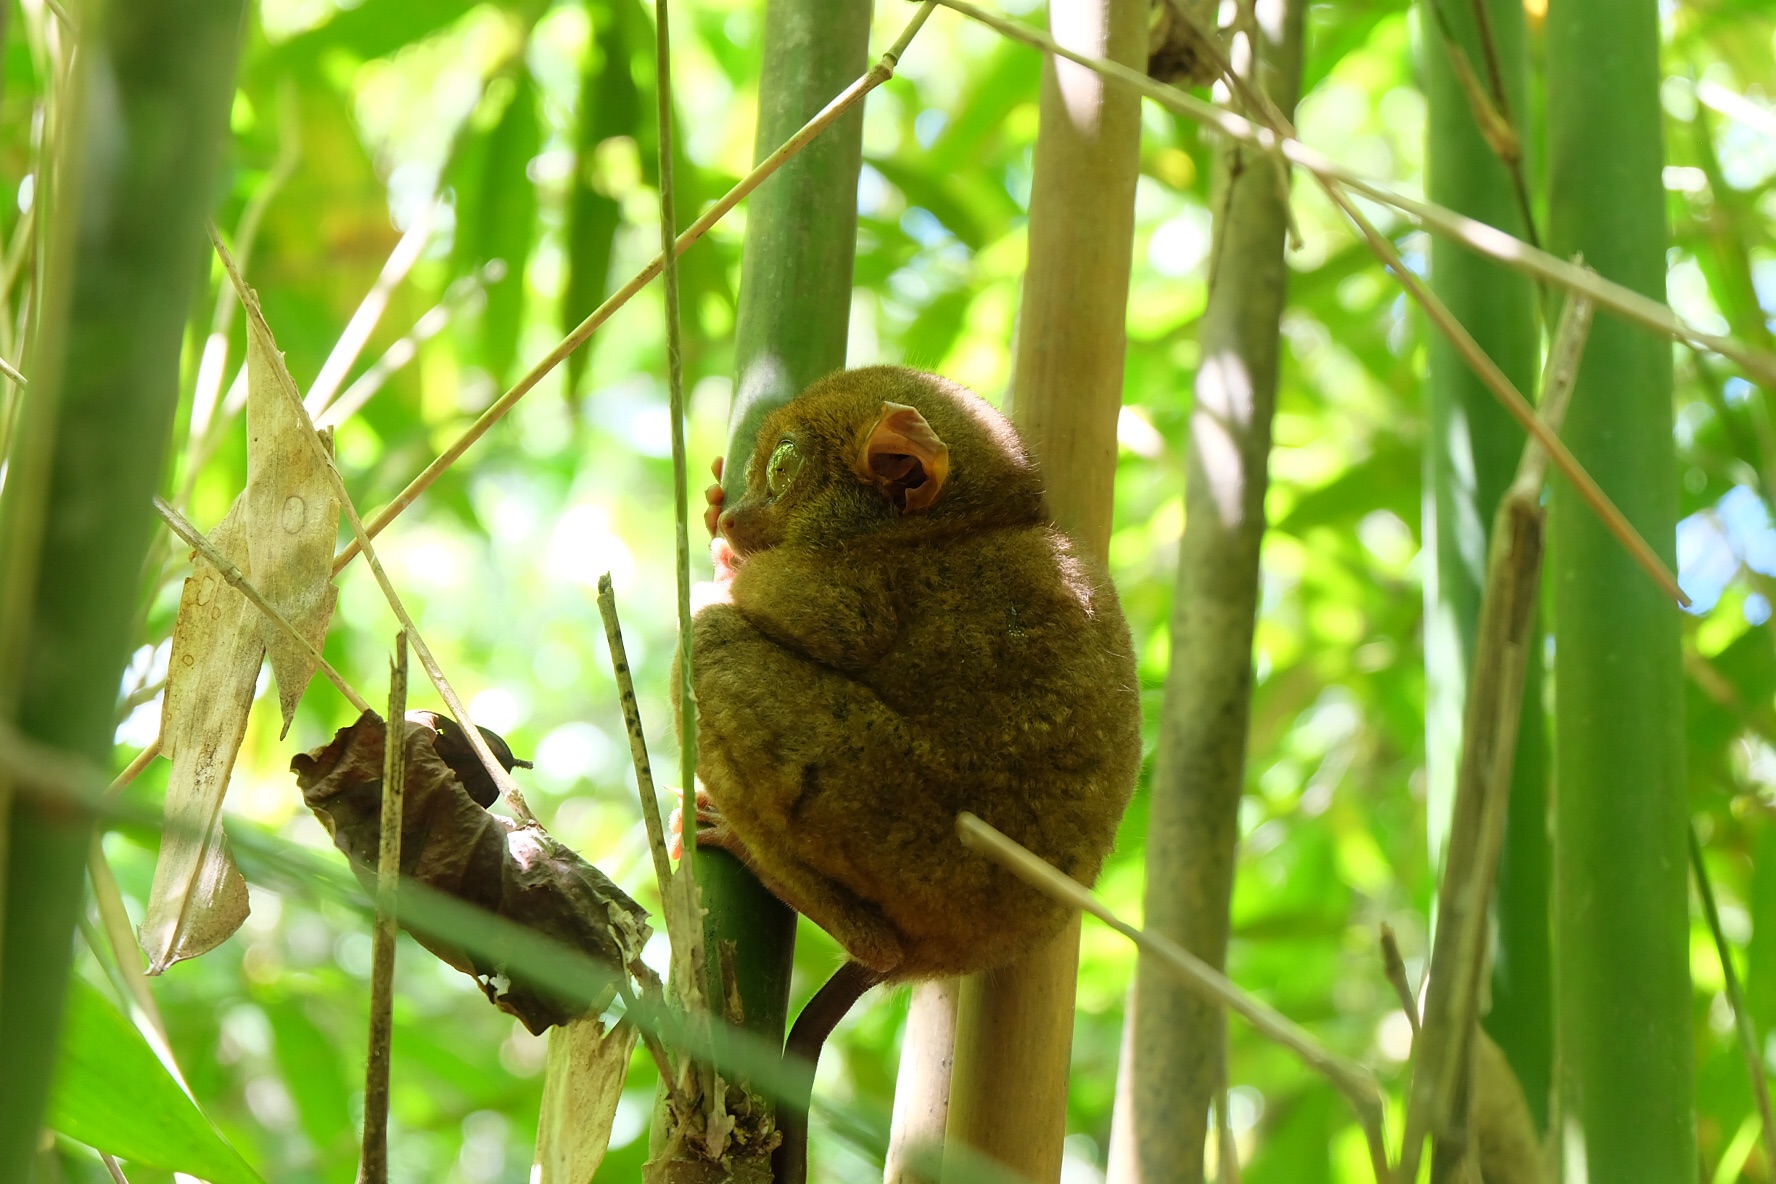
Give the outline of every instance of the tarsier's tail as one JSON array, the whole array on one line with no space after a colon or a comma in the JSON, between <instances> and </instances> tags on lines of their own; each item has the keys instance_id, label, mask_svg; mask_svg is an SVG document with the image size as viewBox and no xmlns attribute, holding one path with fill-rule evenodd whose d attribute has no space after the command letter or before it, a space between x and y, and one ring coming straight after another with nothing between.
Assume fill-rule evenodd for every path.
<instances>
[{"instance_id":1,"label":"tarsier's tail","mask_svg":"<svg viewBox=\"0 0 1776 1184\"><path fill-rule=\"evenodd\" d=\"M785 1063L802 1062L807 1072L806 1087L797 1098L783 1098L778 1107L777 1124L782 1140L773 1157L774 1184L806 1184L807 1168L808 1115L816 1063L825 1040L858 999L872 987L883 981L883 975L856 961L846 961L814 995L799 1014L787 1037L784 1052Z\"/></svg>"}]
</instances>

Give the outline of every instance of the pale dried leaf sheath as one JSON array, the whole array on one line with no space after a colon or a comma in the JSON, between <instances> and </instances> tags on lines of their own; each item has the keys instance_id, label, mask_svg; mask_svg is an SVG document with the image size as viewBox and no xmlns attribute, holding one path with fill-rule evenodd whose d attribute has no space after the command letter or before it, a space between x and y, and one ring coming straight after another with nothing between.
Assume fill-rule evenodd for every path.
<instances>
[{"instance_id":1,"label":"pale dried leaf sheath","mask_svg":"<svg viewBox=\"0 0 1776 1184\"><path fill-rule=\"evenodd\" d=\"M140 939L153 975L178 961L203 954L234 933L248 913L247 889L227 850L221 826L221 804L242 738L265 648L260 612L201 557L184 585L173 636L159 747L173 762L165 805L166 826ZM248 564L244 501L240 498L209 537L219 551L240 566Z\"/></svg>"},{"instance_id":2,"label":"pale dried leaf sheath","mask_svg":"<svg viewBox=\"0 0 1776 1184\"><path fill-rule=\"evenodd\" d=\"M247 334L248 401L247 566L258 589L317 650L321 648L338 593L331 581L331 562L341 511L325 467L302 435L310 430L280 387L289 380L283 359L268 332ZM280 738L289 731L295 708L316 668L312 656L272 622L262 620L258 625L278 687L282 721Z\"/></svg>"},{"instance_id":3,"label":"pale dried leaf sheath","mask_svg":"<svg viewBox=\"0 0 1776 1184\"><path fill-rule=\"evenodd\" d=\"M608 1149L615 1114L637 1038L637 1028L626 1022L607 1027L597 1015L587 1015L550 1031L545 1083L539 1115L538 1138L534 1162L538 1184L583 1184L592 1179Z\"/></svg>"}]
</instances>

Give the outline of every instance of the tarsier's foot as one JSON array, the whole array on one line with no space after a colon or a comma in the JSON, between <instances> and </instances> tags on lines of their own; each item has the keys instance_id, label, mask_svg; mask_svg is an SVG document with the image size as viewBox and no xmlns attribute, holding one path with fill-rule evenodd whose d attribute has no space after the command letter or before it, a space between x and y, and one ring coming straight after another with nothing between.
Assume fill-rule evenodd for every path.
<instances>
[{"instance_id":1,"label":"tarsier's foot","mask_svg":"<svg viewBox=\"0 0 1776 1184\"><path fill-rule=\"evenodd\" d=\"M746 853L744 847L732 833L716 805L706 792L699 787L696 796L696 830L699 848L712 848L728 850L744 859ZM668 854L675 860L683 857L683 825L682 790L674 790L682 804L672 810L668 822Z\"/></svg>"}]
</instances>

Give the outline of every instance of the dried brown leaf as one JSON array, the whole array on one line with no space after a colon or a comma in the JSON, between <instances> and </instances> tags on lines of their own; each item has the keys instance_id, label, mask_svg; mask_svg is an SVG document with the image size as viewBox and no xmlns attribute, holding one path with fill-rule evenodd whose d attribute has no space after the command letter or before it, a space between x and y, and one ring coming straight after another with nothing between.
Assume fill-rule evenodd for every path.
<instances>
[{"instance_id":1,"label":"dried brown leaf","mask_svg":"<svg viewBox=\"0 0 1776 1184\"><path fill-rule=\"evenodd\" d=\"M546 1076L539 1117L538 1138L534 1162L540 1184L588 1184L607 1152L613 1123L638 1033L632 1024L623 1023L607 1029L596 1015L588 1015L550 1031Z\"/></svg>"},{"instance_id":2,"label":"dried brown leaf","mask_svg":"<svg viewBox=\"0 0 1776 1184\"><path fill-rule=\"evenodd\" d=\"M247 570L258 589L319 652L338 596L331 582L331 567L341 510L326 469L303 435L309 431L284 389L295 385L263 319L249 316L247 428L248 432L247 531ZM316 667L312 656L270 620L258 622L279 692L283 734L287 734L297 705Z\"/></svg>"},{"instance_id":3,"label":"dried brown leaf","mask_svg":"<svg viewBox=\"0 0 1776 1184\"><path fill-rule=\"evenodd\" d=\"M523 826L478 806L436 749L437 731L409 718L402 814L401 869L403 880L411 880L504 917L610 965L617 973L637 960L650 932L645 912L604 875L537 826ZM367 712L324 747L294 757L291 767L308 803L365 884L373 886L379 839L384 725L375 712ZM443 961L476 978L491 1001L522 1020L535 1034L576 1018L580 1010L520 976L514 979L501 953L473 953L441 934L414 931L415 938Z\"/></svg>"},{"instance_id":4,"label":"dried brown leaf","mask_svg":"<svg viewBox=\"0 0 1776 1184\"><path fill-rule=\"evenodd\" d=\"M264 648L260 613L209 564L199 557L184 585L174 630L163 709L160 749L173 763L165 804L166 827L140 938L153 975L175 963L207 952L236 931L249 913L246 887L227 850L221 824L221 805L244 732ZM209 537L221 553L241 567L247 559L244 501L239 499Z\"/></svg>"}]
</instances>

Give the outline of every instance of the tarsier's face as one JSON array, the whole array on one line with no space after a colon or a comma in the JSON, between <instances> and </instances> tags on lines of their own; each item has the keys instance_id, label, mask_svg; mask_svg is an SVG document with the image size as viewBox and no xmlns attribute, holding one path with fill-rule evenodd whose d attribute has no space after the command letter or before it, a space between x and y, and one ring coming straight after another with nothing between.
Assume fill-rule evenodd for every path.
<instances>
[{"instance_id":1,"label":"tarsier's face","mask_svg":"<svg viewBox=\"0 0 1776 1184\"><path fill-rule=\"evenodd\" d=\"M937 500L948 474L948 449L915 407L884 401L803 397L767 417L748 465L744 495L720 514L717 528L740 557L791 541L807 543L829 542L870 525L928 509Z\"/></svg>"}]
</instances>

